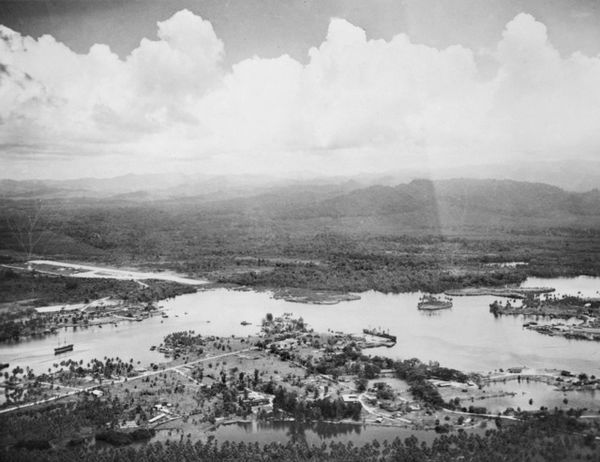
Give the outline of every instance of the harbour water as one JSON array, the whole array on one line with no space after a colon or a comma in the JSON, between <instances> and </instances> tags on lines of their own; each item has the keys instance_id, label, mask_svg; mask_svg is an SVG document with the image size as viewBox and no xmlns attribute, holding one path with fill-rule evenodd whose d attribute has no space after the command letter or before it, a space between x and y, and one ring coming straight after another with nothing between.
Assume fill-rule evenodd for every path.
<instances>
[{"instance_id":1,"label":"harbour water","mask_svg":"<svg viewBox=\"0 0 600 462\"><path fill-rule=\"evenodd\" d=\"M600 348L598 343L543 335L523 328L524 318L511 316L495 318L488 310L494 296L455 297L452 309L430 313L416 310L420 293L386 294L374 292L361 293L361 300L340 303L336 305L309 305L276 300L268 292L216 289L178 296L162 302L169 318L157 316L141 322L128 322L105 326L62 330L56 335L0 346L0 362L29 367L38 372L46 370L53 364L67 358L86 361L90 359L108 357L133 358L143 366L164 361L163 355L149 349L153 345L159 345L165 335L173 331L192 330L205 335L247 335L256 333L264 316L269 312L276 316L289 312L302 317L318 332L333 330L360 334L365 327L384 328L398 338L395 347L371 349L367 352L400 359L417 357L423 361L437 361L442 365L466 371L483 372L517 366L566 369L576 373L600 374ZM569 279L538 279L526 281L525 285L556 286L562 292L593 294L600 286L599 279L580 277ZM58 341L75 344L73 351L59 356L53 354ZM240 325L241 321L248 321L249 325Z\"/></svg>"},{"instance_id":2,"label":"harbour water","mask_svg":"<svg viewBox=\"0 0 600 462\"><path fill-rule=\"evenodd\" d=\"M174 331L193 330L204 335L228 336L257 334L262 320L268 312L276 316L289 312L303 317L316 332L331 330L360 334L365 327L383 328L398 338L395 347L370 349L366 352L401 359L417 357L423 361L437 361L442 365L466 371L483 372L516 366L566 369L575 373L600 374L600 348L598 343L542 335L523 328L524 318L511 316L495 318L488 310L494 296L455 297L452 309L433 312L418 311L417 304L421 293L387 294L372 292L362 293L360 300L330 305L307 305L274 299L269 292L222 289L214 289L180 296L162 302L167 318L157 316L141 322L129 322L95 327L61 330L58 335L0 346L0 362L32 368L35 372L42 372L65 359L88 361L93 358L118 357L127 360L134 358L140 368L164 361L163 355L149 348L159 344L164 336ZM341 424L302 424L290 422L254 422L221 426L212 434L220 441L226 440L264 443L298 439L317 445L330 439L361 445L375 438L380 440L416 436L425 442L435 437L435 433L388 427ZM515 393L462 404L486 407L491 412L499 412L509 407L525 409L554 408L587 408L596 413L600 407L600 396L590 391L562 393L545 384L514 381L485 387L492 397L500 390ZM558 295L566 294L594 296L600 287L600 279L580 277L569 279L529 279L523 286L556 286ZM55 356L54 351L58 341L75 344L74 351ZM168 436L161 431L155 439Z\"/></svg>"}]
</instances>

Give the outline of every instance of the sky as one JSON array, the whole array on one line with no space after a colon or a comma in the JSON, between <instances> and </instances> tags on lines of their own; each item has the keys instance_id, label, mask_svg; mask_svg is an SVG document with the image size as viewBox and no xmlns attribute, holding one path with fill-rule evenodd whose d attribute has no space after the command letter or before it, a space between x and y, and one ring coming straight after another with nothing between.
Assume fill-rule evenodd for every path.
<instances>
[{"instance_id":1,"label":"sky","mask_svg":"<svg viewBox=\"0 0 600 462\"><path fill-rule=\"evenodd\" d=\"M103 177L131 173L182 172L287 175L348 175L419 169L432 171L481 165L531 165L541 161L571 162L599 160L600 146L600 1L519 0L293 1L185 1L19 0L0 3L0 179Z\"/></svg>"}]
</instances>

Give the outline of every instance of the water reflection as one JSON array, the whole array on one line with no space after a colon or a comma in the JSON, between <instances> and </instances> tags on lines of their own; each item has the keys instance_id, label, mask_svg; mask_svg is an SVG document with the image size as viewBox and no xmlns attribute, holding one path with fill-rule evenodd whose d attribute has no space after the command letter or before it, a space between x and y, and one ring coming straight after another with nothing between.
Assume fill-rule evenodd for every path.
<instances>
[{"instance_id":1,"label":"water reflection","mask_svg":"<svg viewBox=\"0 0 600 462\"><path fill-rule=\"evenodd\" d=\"M403 439L413 435L422 441L431 442L436 436L435 432L396 427L378 426L348 423L269 421L259 422L238 423L230 425L220 426L215 432L215 438L219 441L228 441L258 443L282 442L289 441L306 443L310 445L331 441L346 442L350 441L359 446L369 443L376 439L380 441L391 440L398 437ZM485 429L477 429L476 433Z\"/></svg>"},{"instance_id":2,"label":"water reflection","mask_svg":"<svg viewBox=\"0 0 600 462\"><path fill-rule=\"evenodd\" d=\"M547 384L524 379L520 381L515 380L504 382L498 382L485 387L486 392L492 395L502 392L511 393L511 395L493 397L475 401L474 405L486 407L490 413L502 412L507 408L526 410L539 410L542 406L549 409L559 408L564 410L575 409L586 409L591 412L600 411L600 397L596 390L587 390L563 392Z\"/></svg>"},{"instance_id":3,"label":"water reflection","mask_svg":"<svg viewBox=\"0 0 600 462\"><path fill-rule=\"evenodd\" d=\"M358 436L367 427L361 424L345 423L311 422L281 421L264 421L242 422L224 426L217 430L217 435L237 433L254 434L263 434L266 432L285 434L286 440L297 442L308 442L307 435L312 436L317 435L320 439L329 440L338 439L342 436L348 437L353 434Z\"/></svg>"}]
</instances>

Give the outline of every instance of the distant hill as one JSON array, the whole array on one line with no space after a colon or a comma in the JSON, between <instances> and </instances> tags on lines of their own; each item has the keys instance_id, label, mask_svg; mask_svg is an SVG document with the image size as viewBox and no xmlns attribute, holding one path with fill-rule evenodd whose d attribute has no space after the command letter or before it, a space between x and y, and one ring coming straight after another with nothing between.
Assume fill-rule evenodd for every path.
<instances>
[{"instance_id":1,"label":"distant hill","mask_svg":"<svg viewBox=\"0 0 600 462\"><path fill-rule=\"evenodd\" d=\"M201 255L213 255L217 260L230 258L238 252L242 255L293 255L318 249L339 252L359 252L381 239L378 249L396 248L393 242L425 237L423 252L428 252L427 235L474 239L469 255L481 252L479 241L488 241L486 252L511 251L513 242L525 240L520 249L538 246L540 253L549 240L558 242L558 247L583 249L575 258L578 264L593 259L600 240L600 193L597 189L583 193L569 192L548 184L501 180L452 179L448 180L415 180L393 186L374 185L366 187L357 182L342 182L335 184L312 182L256 187L248 185L235 190L225 187L223 193L216 191L203 194L159 198L146 191L125 192L105 197L78 196L57 198L62 191L32 182L27 184L2 182L0 187L10 187L13 195L0 197L0 247L13 251L21 249L14 232L18 223L28 224L27 215L37 210L29 200L36 191L53 200L42 201L40 226L47 227L39 252L55 256L70 255L77 257L105 254L118 259L128 255L132 258L143 255L151 259L202 259ZM450 246L437 251L454 252Z\"/></svg>"},{"instance_id":2,"label":"distant hill","mask_svg":"<svg viewBox=\"0 0 600 462\"><path fill-rule=\"evenodd\" d=\"M557 187L544 184L502 180L451 179L434 181L428 180L414 180L409 183L395 186L373 186L365 188L350 188L350 191L330 197L335 190L320 187L313 190L284 188L237 202L239 206L261 208L268 204L274 214L285 214L291 217L328 216L332 217L394 215L428 209L436 210L442 207L466 210L470 209L517 216L541 216L554 212L562 212L577 215L596 215L600 213L600 192L596 190L584 193L567 192Z\"/></svg>"},{"instance_id":3,"label":"distant hill","mask_svg":"<svg viewBox=\"0 0 600 462\"><path fill-rule=\"evenodd\" d=\"M158 201L176 198L192 198L196 201L213 201L222 199L248 197L282 188L300 189L328 187L344 184L347 191L347 185L354 185L353 188L364 186L364 183L353 182L345 178L301 179L272 177L261 175L215 175L155 174L136 175L128 174L111 178L86 178L66 180L25 180L19 181L8 179L0 180L0 198L11 199L70 199L85 198L139 201Z\"/></svg>"},{"instance_id":4,"label":"distant hill","mask_svg":"<svg viewBox=\"0 0 600 462\"><path fill-rule=\"evenodd\" d=\"M208 210L266 217L276 220L299 221L314 221L315 226L326 223L329 227L366 232L392 232L407 229L432 228L436 230L446 229L520 227L533 225L537 227L584 226L600 226L600 192L596 190L584 193L567 192L557 187L544 184L502 180L453 179L449 180L416 180L395 186L373 186L365 188L350 188L344 192L331 188L298 189L283 188L248 198L214 202L207 206Z\"/></svg>"},{"instance_id":5,"label":"distant hill","mask_svg":"<svg viewBox=\"0 0 600 462\"><path fill-rule=\"evenodd\" d=\"M61 200L68 199L71 204L86 204L90 207L140 206L162 209L168 213L174 213L179 221L189 215L228 216L266 225L277 222L292 227L297 223L299 229L326 228L338 231L364 233L396 233L408 230L419 230L459 232L470 229L480 229L565 227L586 229L600 227L600 191L571 192L547 184L508 180L480 179L415 180L395 185L371 185L337 178L328 183L325 179L309 180L286 180L263 177L234 177L130 176L104 180L72 180L60 182L0 180L0 198L12 200L43 199Z\"/></svg>"}]
</instances>

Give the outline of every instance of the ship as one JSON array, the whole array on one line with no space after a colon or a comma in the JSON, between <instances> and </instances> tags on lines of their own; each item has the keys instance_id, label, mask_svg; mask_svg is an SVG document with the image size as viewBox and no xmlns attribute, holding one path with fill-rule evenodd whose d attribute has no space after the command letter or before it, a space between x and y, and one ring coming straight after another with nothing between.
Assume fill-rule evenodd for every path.
<instances>
[{"instance_id":1,"label":"ship","mask_svg":"<svg viewBox=\"0 0 600 462\"><path fill-rule=\"evenodd\" d=\"M64 353L69 351L73 351L74 344L69 344L67 345L66 345L54 348L54 354L56 355Z\"/></svg>"},{"instance_id":2,"label":"ship","mask_svg":"<svg viewBox=\"0 0 600 462\"><path fill-rule=\"evenodd\" d=\"M382 329L376 330L378 329L363 329L363 333L366 334L383 338L387 339L395 343L397 341L397 337L381 330Z\"/></svg>"},{"instance_id":3,"label":"ship","mask_svg":"<svg viewBox=\"0 0 600 462\"><path fill-rule=\"evenodd\" d=\"M453 305L451 299L447 298L444 300L438 298L432 295L424 295L420 300L416 307L420 310L429 311L433 311L447 309L452 308Z\"/></svg>"}]
</instances>

